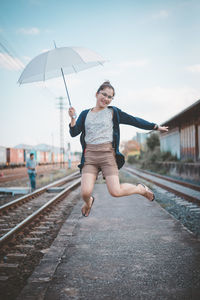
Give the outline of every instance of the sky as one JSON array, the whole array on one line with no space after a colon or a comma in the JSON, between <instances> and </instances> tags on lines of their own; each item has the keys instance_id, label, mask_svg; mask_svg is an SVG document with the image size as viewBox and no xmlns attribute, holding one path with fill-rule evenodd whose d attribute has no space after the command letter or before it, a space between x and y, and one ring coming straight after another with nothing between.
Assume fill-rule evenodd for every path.
<instances>
[{"instance_id":1,"label":"sky","mask_svg":"<svg viewBox=\"0 0 200 300\"><path fill-rule=\"evenodd\" d=\"M17 82L24 68L30 60L43 52L48 51L54 48L54 40L58 47L80 46L88 48L98 53L108 61L104 65L66 76L66 80L72 104L78 116L83 109L94 107L96 102L95 94L98 88L105 80L109 80L115 89L116 95L111 104L132 115L159 124L169 119L184 109L200 99L200 0L193 0L142 0L138 1L132 0L115 1L111 0L92 1L92 0L77 1L59 0L0 0L0 146L12 147L20 143L34 145L43 143L59 147L60 139L60 125L59 120L58 97L66 96L62 77L49 80L40 84L32 83L20 85ZM65 98L66 108L64 116L65 147L70 142L72 151L80 150L79 137L71 138L69 134L68 126L70 119L67 112L68 104ZM136 132L146 132L131 126L121 125L121 141L132 139Z\"/></svg>"}]
</instances>

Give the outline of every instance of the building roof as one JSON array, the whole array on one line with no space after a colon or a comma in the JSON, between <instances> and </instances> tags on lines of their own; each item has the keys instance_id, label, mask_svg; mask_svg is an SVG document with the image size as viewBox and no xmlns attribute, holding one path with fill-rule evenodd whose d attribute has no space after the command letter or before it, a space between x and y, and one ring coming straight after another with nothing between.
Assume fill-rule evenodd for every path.
<instances>
[{"instance_id":1,"label":"building roof","mask_svg":"<svg viewBox=\"0 0 200 300\"><path fill-rule=\"evenodd\" d=\"M191 122L191 118L193 119L197 119L200 117L200 100L198 100L190 106L186 108L182 111L166 121L161 124L163 126L169 125L170 124L174 124L174 125L181 122L181 123L185 121L185 122L188 121L189 118Z\"/></svg>"}]
</instances>

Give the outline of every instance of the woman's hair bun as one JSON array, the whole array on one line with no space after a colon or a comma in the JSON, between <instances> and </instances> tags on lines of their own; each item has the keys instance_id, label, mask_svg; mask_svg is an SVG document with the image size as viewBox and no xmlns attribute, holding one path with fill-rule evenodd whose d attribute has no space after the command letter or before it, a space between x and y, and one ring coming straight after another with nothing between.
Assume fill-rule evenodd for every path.
<instances>
[{"instance_id":1,"label":"woman's hair bun","mask_svg":"<svg viewBox=\"0 0 200 300\"><path fill-rule=\"evenodd\" d=\"M111 85L110 81L108 80L105 81L105 83L104 81L102 85Z\"/></svg>"}]
</instances>

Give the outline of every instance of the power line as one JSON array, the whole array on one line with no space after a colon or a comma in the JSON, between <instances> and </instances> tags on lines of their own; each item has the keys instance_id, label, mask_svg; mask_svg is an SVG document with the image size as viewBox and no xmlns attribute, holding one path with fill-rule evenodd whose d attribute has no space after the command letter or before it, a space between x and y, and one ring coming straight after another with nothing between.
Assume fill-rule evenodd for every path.
<instances>
[{"instance_id":1,"label":"power line","mask_svg":"<svg viewBox=\"0 0 200 300\"><path fill-rule=\"evenodd\" d=\"M1 60L5 63L5 66L11 69L13 69L13 64L10 60L8 56L7 57L4 55L5 54L0 52L0 56Z\"/></svg>"},{"instance_id":2,"label":"power line","mask_svg":"<svg viewBox=\"0 0 200 300\"><path fill-rule=\"evenodd\" d=\"M15 57L19 59L19 60L22 64L23 66L23 64L20 59L19 57L20 57L13 47L11 45L5 38L5 37L2 36L2 34L0 34L1 40L3 40L4 46L6 44L8 49L10 49L10 52L14 54Z\"/></svg>"},{"instance_id":3,"label":"power line","mask_svg":"<svg viewBox=\"0 0 200 300\"><path fill-rule=\"evenodd\" d=\"M4 38L3 37L4 43L1 41L0 40L0 45L4 52L2 52L2 54L4 53L8 55L4 56L4 62L5 60L7 61L9 65L13 67L13 66L18 69L24 68L24 65L19 58L14 56L5 44L6 43L8 44ZM3 55L0 56L3 57ZM1 38L2 40L2 35Z\"/></svg>"}]
</instances>

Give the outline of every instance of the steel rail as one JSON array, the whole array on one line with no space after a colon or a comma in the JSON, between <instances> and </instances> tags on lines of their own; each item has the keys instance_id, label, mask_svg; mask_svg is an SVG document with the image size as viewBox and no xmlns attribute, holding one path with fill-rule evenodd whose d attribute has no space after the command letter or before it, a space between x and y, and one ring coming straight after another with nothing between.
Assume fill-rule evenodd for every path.
<instances>
[{"instance_id":1,"label":"steel rail","mask_svg":"<svg viewBox=\"0 0 200 300\"><path fill-rule=\"evenodd\" d=\"M79 171L77 171L65 177L47 185L38 189L35 191L29 194L16 199L5 204L1 206L0 207L0 213L1 213L6 210L16 205L19 205L22 201L22 203L29 200L29 199L33 199L35 197L40 195L46 191L47 189L52 187L61 185L64 183L73 179L73 177L77 176L79 173Z\"/></svg>"},{"instance_id":2,"label":"steel rail","mask_svg":"<svg viewBox=\"0 0 200 300\"><path fill-rule=\"evenodd\" d=\"M199 206L200 206L200 201L195 198L196 197L189 196L182 192L176 190L170 187L163 185L165 184L158 183L155 179L155 181L146 177L142 175L140 175L130 168L126 167L124 167L125 170L130 173L134 174L134 175L146 180L153 183L158 186L160 186L160 187L173 193L189 201L195 203ZM149 175L153 176L155 175L151 174Z\"/></svg>"},{"instance_id":3,"label":"steel rail","mask_svg":"<svg viewBox=\"0 0 200 300\"><path fill-rule=\"evenodd\" d=\"M190 183L182 181L162 175L152 172L146 170L142 170L138 168L134 168L138 171L142 171L142 172L147 174L150 175L163 179L168 181L182 185L185 187L187 187L195 190L200 191L200 186Z\"/></svg>"},{"instance_id":4,"label":"steel rail","mask_svg":"<svg viewBox=\"0 0 200 300\"><path fill-rule=\"evenodd\" d=\"M4 245L7 241L14 237L15 233L16 234L29 224L36 218L40 215L45 212L45 210L51 206L51 205L56 203L57 201L62 199L63 198L67 195L69 191L81 183L81 178L80 178L77 180L64 190L54 197L41 207L32 214L22 221L8 232L0 238L0 246Z\"/></svg>"}]
</instances>

